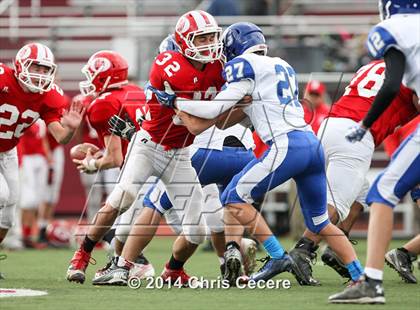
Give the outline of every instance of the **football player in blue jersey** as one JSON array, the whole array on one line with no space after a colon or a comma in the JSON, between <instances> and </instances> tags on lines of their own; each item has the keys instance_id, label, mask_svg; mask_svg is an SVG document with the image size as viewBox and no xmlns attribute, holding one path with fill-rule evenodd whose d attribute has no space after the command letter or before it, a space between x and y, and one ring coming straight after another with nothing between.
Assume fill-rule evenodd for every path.
<instances>
[{"instance_id":1,"label":"football player in blue jersey","mask_svg":"<svg viewBox=\"0 0 420 310\"><path fill-rule=\"evenodd\" d=\"M223 35L224 51L227 63L224 68L224 73L227 84L226 89L220 92L213 101L182 100L172 93L154 90L161 104L203 119L212 119L219 127L227 127L237 122L246 122L251 123L262 140L270 146L263 156L250 162L241 172L234 177L222 194L222 201L225 206L225 224L226 246L225 259L226 269L225 278L232 285L237 284L241 268L239 237L230 231L239 224L246 226L263 245L269 255L263 267L250 277L250 281L267 280L284 271L292 271L300 283L307 280L296 262L287 253L275 237L259 212L253 208L251 204L272 189L292 178L297 182L299 198L307 227L315 235L320 234L344 261L354 281L358 280L363 270L350 243L340 229L330 223L326 206L326 187L325 164L323 150L318 140L304 120L303 109L298 99L298 90L296 74L293 68L282 59L266 56L267 48L262 30L252 23L236 23L229 27ZM254 102L241 110L233 107L246 95L252 95Z\"/></svg>"},{"instance_id":2,"label":"football player in blue jersey","mask_svg":"<svg viewBox=\"0 0 420 310\"><path fill-rule=\"evenodd\" d=\"M368 232L368 243L367 258L364 278L357 284L337 294L330 296L329 301L333 303L356 303L360 304L371 303L385 304L385 298L382 284L383 276L384 256L392 235L393 221L393 208L406 193L420 183L420 127L404 141L394 155L388 167L377 177L368 194L366 201L370 206L370 216ZM420 94L420 0L380 0L379 5L382 21L371 29L366 43L370 54L373 58L384 58L386 65L386 74L384 82L365 118L360 125L350 129L346 137L351 142L360 141L368 129L390 104L397 94L401 83Z\"/></svg>"}]
</instances>

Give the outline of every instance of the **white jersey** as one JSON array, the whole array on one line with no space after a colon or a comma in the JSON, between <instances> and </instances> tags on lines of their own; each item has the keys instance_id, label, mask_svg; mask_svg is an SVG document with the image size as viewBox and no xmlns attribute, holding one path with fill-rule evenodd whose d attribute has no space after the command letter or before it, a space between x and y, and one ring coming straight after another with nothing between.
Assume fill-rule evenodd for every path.
<instances>
[{"instance_id":1,"label":"white jersey","mask_svg":"<svg viewBox=\"0 0 420 310\"><path fill-rule=\"evenodd\" d=\"M252 53L239 56L226 64L224 71L228 82L246 78L254 82L253 89L251 94L253 98L253 103L243 110L249 117L256 131L263 141L266 142L282 134L295 130L310 130L304 119L304 111L298 99L298 84L295 71L288 63L280 58L276 57L263 56Z\"/></svg>"},{"instance_id":2,"label":"white jersey","mask_svg":"<svg viewBox=\"0 0 420 310\"><path fill-rule=\"evenodd\" d=\"M304 111L298 99L298 84L295 72L289 64L280 58L264 56L251 53L239 56L230 61L225 65L224 72L225 78L228 84L226 88L217 95L214 100L210 101L183 100L179 98L177 102L178 109L199 117L210 119L214 118L235 105L241 99L246 95L252 95L254 102L244 109L257 133L265 143L276 137L294 130L306 131L311 130L304 120Z\"/></svg>"},{"instance_id":3,"label":"white jersey","mask_svg":"<svg viewBox=\"0 0 420 310\"><path fill-rule=\"evenodd\" d=\"M392 47L401 51L406 56L406 62L405 71L403 77L403 84L417 93L420 94L420 14L396 14L378 24L370 31L367 42L368 50L372 57L376 59L383 58L387 50Z\"/></svg>"},{"instance_id":4,"label":"white jersey","mask_svg":"<svg viewBox=\"0 0 420 310\"><path fill-rule=\"evenodd\" d=\"M215 125L209 128L200 134L195 137L193 145L190 147L193 149L203 148L204 149L211 149L222 150L223 148L224 139L228 136L234 136L240 140L246 149L250 149L254 147L254 144L251 131L243 126L238 124L224 130L218 129Z\"/></svg>"}]
</instances>

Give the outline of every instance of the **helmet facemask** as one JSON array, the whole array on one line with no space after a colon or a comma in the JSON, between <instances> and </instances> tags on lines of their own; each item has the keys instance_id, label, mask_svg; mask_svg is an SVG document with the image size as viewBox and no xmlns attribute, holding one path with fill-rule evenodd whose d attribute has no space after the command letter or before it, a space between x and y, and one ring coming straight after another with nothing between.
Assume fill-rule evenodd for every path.
<instances>
[{"instance_id":1,"label":"helmet facemask","mask_svg":"<svg viewBox=\"0 0 420 310\"><path fill-rule=\"evenodd\" d=\"M203 63L207 63L215 61L220 59L222 54L223 48L223 44L221 40L221 36L222 30L220 27L210 27L203 30L199 30L192 32L188 33L186 37L180 36L185 42L187 46L184 52L185 56L193 60ZM212 34L213 32L215 35L215 39L214 43L199 46L195 46L193 42L194 42L195 38L201 35Z\"/></svg>"},{"instance_id":2,"label":"helmet facemask","mask_svg":"<svg viewBox=\"0 0 420 310\"><path fill-rule=\"evenodd\" d=\"M17 76L18 80L28 88L31 92L36 93L41 93L50 91L54 83L56 73L57 69L57 65L52 62L44 60L42 61L37 60L28 58L22 62L21 60L17 60L18 66L20 66L19 74ZM37 65L47 67L48 71L45 73L31 72L31 65Z\"/></svg>"},{"instance_id":3,"label":"helmet facemask","mask_svg":"<svg viewBox=\"0 0 420 310\"><path fill-rule=\"evenodd\" d=\"M95 93L99 93L106 89L107 88L111 78L111 76L108 76L100 89L97 89L96 85L95 84L95 80L98 76L98 74L108 69L108 67L104 69L105 68L100 67L96 69L95 68L89 61L81 70L81 72L85 75L86 79L87 80L79 82L79 89L82 95L85 96L91 96L95 94Z\"/></svg>"}]
</instances>

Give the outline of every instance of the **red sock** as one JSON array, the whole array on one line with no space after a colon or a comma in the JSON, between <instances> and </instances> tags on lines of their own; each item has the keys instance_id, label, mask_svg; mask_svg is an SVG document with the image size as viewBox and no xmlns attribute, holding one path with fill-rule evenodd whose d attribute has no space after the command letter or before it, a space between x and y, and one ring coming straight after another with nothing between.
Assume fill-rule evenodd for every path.
<instances>
[{"instance_id":1,"label":"red sock","mask_svg":"<svg viewBox=\"0 0 420 310\"><path fill-rule=\"evenodd\" d=\"M22 229L23 239L29 239L31 235L31 227L29 226L24 225L23 227L22 225Z\"/></svg>"}]
</instances>

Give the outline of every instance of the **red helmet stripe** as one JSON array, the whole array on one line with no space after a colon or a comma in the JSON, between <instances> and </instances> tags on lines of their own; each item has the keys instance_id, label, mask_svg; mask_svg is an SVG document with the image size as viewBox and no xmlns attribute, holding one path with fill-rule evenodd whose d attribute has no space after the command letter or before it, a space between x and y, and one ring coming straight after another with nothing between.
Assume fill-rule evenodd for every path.
<instances>
[{"instance_id":1,"label":"red helmet stripe","mask_svg":"<svg viewBox=\"0 0 420 310\"><path fill-rule=\"evenodd\" d=\"M191 11L191 14L197 26L197 29L202 29L206 27L206 21L202 14L196 11Z\"/></svg>"},{"instance_id":2,"label":"red helmet stripe","mask_svg":"<svg viewBox=\"0 0 420 310\"><path fill-rule=\"evenodd\" d=\"M206 25L208 25L212 23L207 13L203 11L200 11L200 15L204 18Z\"/></svg>"}]
</instances>

